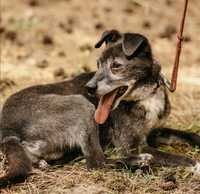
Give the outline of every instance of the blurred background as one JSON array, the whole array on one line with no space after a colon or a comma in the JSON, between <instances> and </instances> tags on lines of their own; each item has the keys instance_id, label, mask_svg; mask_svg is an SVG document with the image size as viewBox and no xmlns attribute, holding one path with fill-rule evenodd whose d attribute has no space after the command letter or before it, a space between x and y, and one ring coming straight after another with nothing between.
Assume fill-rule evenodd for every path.
<instances>
[{"instance_id":1,"label":"blurred background","mask_svg":"<svg viewBox=\"0 0 200 194\"><path fill-rule=\"evenodd\" d=\"M121 1L115 0L1 0L0 36L1 44L1 70L0 93L0 102L3 103L8 96L20 89L31 85L59 81L70 77L84 71L96 70L96 59L101 49L95 50L94 45L101 35L104 30L113 29L117 29L123 32L136 32L141 33L148 37L151 43L155 58L162 64L162 72L170 78L175 53L176 39L176 32L179 28L181 18L184 4L184 0L125 0ZM184 33L185 39L180 64L180 72L178 80L178 88L175 94L170 94L173 105L172 118L169 123L177 123L186 128L200 125L200 36L200 0L189 0L189 6Z\"/></svg>"}]
</instances>

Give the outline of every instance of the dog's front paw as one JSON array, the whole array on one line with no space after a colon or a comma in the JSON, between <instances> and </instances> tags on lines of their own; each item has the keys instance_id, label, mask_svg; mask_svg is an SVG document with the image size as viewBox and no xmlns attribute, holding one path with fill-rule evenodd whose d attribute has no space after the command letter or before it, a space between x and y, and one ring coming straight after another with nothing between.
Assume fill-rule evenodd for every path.
<instances>
[{"instance_id":1,"label":"dog's front paw","mask_svg":"<svg viewBox=\"0 0 200 194\"><path fill-rule=\"evenodd\" d=\"M153 160L153 156L152 155L147 153L142 153L144 154L139 154L138 158L139 156L138 163L140 167L145 167L150 166Z\"/></svg>"},{"instance_id":2,"label":"dog's front paw","mask_svg":"<svg viewBox=\"0 0 200 194\"><path fill-rule=\"evenodd\" d=\"M40 160L38 163L38 168L42 170L47 170L49 168L49 164L44 160Z\"/></svg>"}]
</instances>

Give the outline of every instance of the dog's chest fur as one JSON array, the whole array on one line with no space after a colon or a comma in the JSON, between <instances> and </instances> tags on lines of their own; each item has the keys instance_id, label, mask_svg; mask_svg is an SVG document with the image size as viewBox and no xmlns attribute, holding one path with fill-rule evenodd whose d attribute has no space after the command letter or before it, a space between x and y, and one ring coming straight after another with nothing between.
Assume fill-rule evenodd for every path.
<instances>
[{"instance_id":1,"label":"dog's chest fur","mask_svg":"<svg viewBox=\"0 0 200 194\"><path fill-rule=\"evenodd\" d=\"M158 127L163 124L166 118L169 114L170 109L169 104L169 103L166 92L165 93L164 88L160 87L162 88L158 88L155 93L151 94L148 98L145 99L140 101L140 105L144 106L144 107L146 111L146 125L145 127L149 129L152 128Z\"/></svg>"},{"instance_id":2,"label":"dog's chest fur","mask_svg":"<svg viewBox=\"0 0 200 194\"><path fill-rule=\"evenodd\" d=\"M121 102L118 108L112 112L111 117L112 122L112 126L110 129L112 141L113 141L115 145L124 147L128 143L132 147L136 148L139 144L143 144L146 140L146 136L147 136L151 128L155 128L161 126L169 114L170 107L167 95L165 91L164 87L161 86L152 92L148 92L140 99L129 101L125 101ZM142 92L138 90L137 92ZM134 91L134 95L136 94Z\"/></svg>"},{"instance_id":3,"label":"dog's chest fur","mask_svg":"<svg viewBox=\"0 0 200 194\"><path fill-rule=\"evenodd\" d=\"M131 133L132 135L135 134L146 136L151 128L160 127L158 126L162 125L169 114L170 110L170 106L167 95L164 88L160 87L155 90L156 91L150 90L154 92L152 92L148 91L141 99L135 98L137 100L127 101L122 102L124 103L120 103L119 107L114 111L113 112L111 117L114 124L113 128L116 133L121 133L122 131L126 134ZM132 93L133 100L134 98L134 97L138 96L137 92L142 92L139 90L136 92Z\"/></svg>"}]
</instances>

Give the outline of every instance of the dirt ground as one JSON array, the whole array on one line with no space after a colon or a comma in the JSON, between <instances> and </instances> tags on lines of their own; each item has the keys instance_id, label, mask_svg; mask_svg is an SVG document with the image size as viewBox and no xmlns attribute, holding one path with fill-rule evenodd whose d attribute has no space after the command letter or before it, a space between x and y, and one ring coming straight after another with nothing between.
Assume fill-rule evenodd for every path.
<instances>
[{"instance_id":1,"label":"dirt ground","mask_svg":"<svg viewBox=\"0 0 200 194\"><path fill-rule=\"evenodd\" d=\"M0 0L0 90L0 104L2 104L9 95L21 89L35 84L48 83L62 80L82 72L96 69L96 59L101 49L95 50L93 46L104 30L114 28L122 31L139 32L148 37L152 45L154 56L162 65L162 72L169 77L175 54L176 34L180 21L184 0L127 0L121 1L113 0L13 0ZM0 191L0 193L7 194L15 193L24 194L66 193L73 194L95 194L120 193L124 194L133 193L175 193L179 194L186 193L200 193L200 177L190 174L187 169L177 168L165 168L153 169L150 173L142 174L140 169L135 172L125 169L103 169L89 172L85 168L83 161L61 166L52 166L48 171L41 171L36 168L26 182ZM200 34L200 0L191 0L190 3L186 22L184 47L181 58L181 66L178 83L178 88L175 94L170 94L172 105L172 113L166 125L183 130L189 130L200 134ZM200 160L200 149L192 148L187 145L182 145L175 147L168 146L162 149L183 153ZM3 156L0 165L0 174L4 173ZM164 181L170 174L176 181Z\"/></svg>"}]
</instances>

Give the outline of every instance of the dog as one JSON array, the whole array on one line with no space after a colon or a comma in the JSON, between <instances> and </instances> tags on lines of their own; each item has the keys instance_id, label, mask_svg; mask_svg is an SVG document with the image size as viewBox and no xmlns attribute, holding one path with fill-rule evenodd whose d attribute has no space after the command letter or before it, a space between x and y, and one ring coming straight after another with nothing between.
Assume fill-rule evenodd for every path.
<instances>
[{"instance_id":1,"label":"dog","mask_svg":"<svg viewBox=\"0 0 200 194\"><path fill-rule=\"evenodd\" d=\"M29 165L31 159L26 152L23 143L27 138L22 129L25 127L27 134L29 134L28 123L31 122L34 126L38 118L46 117L45 113L50 115L52 99L49 102L43 101L46 105L43 109L43 114L37 111L40 106L40 98L44 98L53 95L57 96L58 98L73 95L81 95L88 99L90 103L94 104L96 108L94 115L84 115L94 119L98 125L101 148L105 149L109 144L119 149L124 156L121 161L129 166L139 166L156 165L177 166L181 165L191 167L193 171L200 173L200 163L187 157L159 151L156 147L161 143L165 142L167 144L171 138L187 142L191 144L200 146L200 137L196 134L162 127L166 119L170 113L170 104L168 96L161 72L161 66L154 61L150 45L147 38L140 34L132 33L121 33L116 30L111 30L103 33L102 36L95 46L97 48L101 47L105 42L106 46L96 63L98 68L96 72L85 73L81 74L70 80L52 84L33 86L23 90L11 96L6 102L3 107L0 125L0 133L3 150L8 159L9 170L6 176L0 179L0 183L16 180L16 177L26 177L30 170ZM48 128L54 135L52 141L56 142L60 141L57 137L56 133L57 127L53 127L55 119L51 118L51 124L45 123L41 123L39 129L35 128L36 134L38 134L37 130ZM93 154L97 164L104 164L104 156L100 150L98 154ZM54 106L55 114L62 115L56 107L61 107L67 117L68 106L62 106L59 102ZM58 125L63 122L67 125L63 116ZM84 133L81 126L80 133ZM80 140L78 145L82 147ZM59 152L54 149L56 155ZM69 124L66 128L71 129ZM81 117L86 113L82 112ZM13 163L8 158L12 158ZM39 146L35 143L33 146ZM76 109L78 114L79 108ZM41 138L37 136L36 139Z\"/></svg>"}]
</instances>

